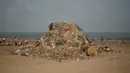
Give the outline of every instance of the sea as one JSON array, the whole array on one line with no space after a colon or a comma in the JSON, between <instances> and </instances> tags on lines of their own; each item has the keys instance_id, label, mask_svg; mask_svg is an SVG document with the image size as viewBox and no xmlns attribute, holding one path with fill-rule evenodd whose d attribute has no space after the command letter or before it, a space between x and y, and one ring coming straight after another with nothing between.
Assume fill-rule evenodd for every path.
<instances>
[{"instance_id":1,"label":"sea","mask_svg":"<svg viewBox=\"0 0 130 73\"><path fill-rule=\"evenodd\" d=\"M87 39L91 39L89 40L93 39L98 40L102 37L106 40L130 40L130 32L86 32L83 34L89 38ZM46 33L44 32L0 32L0 37L4 37L8 40L12 40L16 37L17 37L21 40L27 39L30 40L34 40L44 35Z\"/></svg>"}]
</instances>

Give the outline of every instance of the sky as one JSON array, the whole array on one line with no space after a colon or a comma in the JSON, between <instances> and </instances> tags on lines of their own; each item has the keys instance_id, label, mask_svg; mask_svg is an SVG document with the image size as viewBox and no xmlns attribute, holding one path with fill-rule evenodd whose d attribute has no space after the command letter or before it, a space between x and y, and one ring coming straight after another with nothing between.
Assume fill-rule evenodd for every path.
<instances>
[{"instance_id":1,"label":"sky","mask_svg":"<svg viewBox=\"0 0 130 73\"><path fill-rule=\"evenodd\" d=\"M0 32L44 32L48 31L48 26L51 22L62 21L67 21L78 24L85 32L130 32L130 0L0 0Z\"/></svg>"}]
</instances>

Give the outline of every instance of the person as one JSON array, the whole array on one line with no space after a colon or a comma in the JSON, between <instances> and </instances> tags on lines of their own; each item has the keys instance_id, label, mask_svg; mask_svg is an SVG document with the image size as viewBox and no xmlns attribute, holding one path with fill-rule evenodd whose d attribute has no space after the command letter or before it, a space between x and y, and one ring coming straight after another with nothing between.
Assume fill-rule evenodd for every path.
<instances>
[{"instance_id":1,"label":"person","mask_svg":"<svg viewBox=\"0 0 130 73\"><path fill-rule=\"evenodd\" d=\"M52 30L53 28L53 24L55 23L51 23L48 28L50 29L48 30Z\"/></svg>"},{"instance_id":2,"label":"person","mask_svg":"<svg viewBox=\"0 0 130 73\"><path fill-rule=\"evenodd\" d=\"M124 39L123 41L122 39L122 43L125 43Z\"/></svg>"},{"instance_id":3,"label":"person","mask_svg":"<svg viewBox=\"0 0 130 73\"><path fill-rule=\"evenodd\" d=\"M101 39L102 43L104 40L104 38L102 36Z\"/></svg>"},{"instance_id":4,"label":"person","mask_svg":"<svg viewBox=\"0 0 130 73\"><path fill-rule=\"evenodd\" d=\"M36 39L36 40L40 40L40 39L39 35Z\"/></svg>"},{"instance_id":5,"label":"person","mask_svg":"<svg viewBox=\"0 0 130 73\"><path fill-rule=\"evenodd\" d=\"M4 38L0 37L0 43L2 43L3 39Z\"/></svg>"},{"instance_id":6,"label":"person","mask_svg":"<svg viewBox=\"0 0 130 73\"><path fill-rule=\"evenodd\" d=\"M92 41L95 41L95 38L93 36Z\"/></svg>"},{"instance_id":7,"label":"person","mask_svg":"<svg viewBox=\"0 0 130 73\"><path fill-rule=\"evenodd\" d=\"M5 42L5 38L3 38L3 42Z\"/></svg>"},{"instance_id":8,"label":"person","mask_svg":"<svg viewBox=\"0 0 130 73\"><path fill-rule=\"evenodd\" d=\"M19 38L15 37L15 46L19 45L18 44L18 39Z\"/></svg>"}]
</instances>

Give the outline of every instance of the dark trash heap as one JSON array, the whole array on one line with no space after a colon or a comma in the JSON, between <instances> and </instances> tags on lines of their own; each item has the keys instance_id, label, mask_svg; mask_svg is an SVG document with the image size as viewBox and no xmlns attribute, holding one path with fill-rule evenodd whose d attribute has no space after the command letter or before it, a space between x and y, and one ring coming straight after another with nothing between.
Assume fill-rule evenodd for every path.
<instances>
[{"instance_id":1,"label":"dark trash heap","mask_svg":"<svg viewBox=\"0 0 130 73\"><path fill-rule=\"evenodd\" d=\"M86 38L83 33L83 30L76 24L69 22L54 22L56 23L51 23L49 26L49 31L42 36L40 40L32 44L28 44L24 46L21 46L15 50L15 54L27 56L34 56L46 59L84 59L88 56L96 56L100 53L98 49L92 46L89 46L89 43L87 39L86 41ZM101 48L100 49L101 51Z\"/></svg>"}]
</instances>

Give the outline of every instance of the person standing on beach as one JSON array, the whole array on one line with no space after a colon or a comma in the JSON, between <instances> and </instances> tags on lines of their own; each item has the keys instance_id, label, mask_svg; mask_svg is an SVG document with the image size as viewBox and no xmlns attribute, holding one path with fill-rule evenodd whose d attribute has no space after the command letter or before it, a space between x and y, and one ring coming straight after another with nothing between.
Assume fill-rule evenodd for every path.
<instances>
[{"instance_id":1,"label":"person standing on beach","mask_svg":"<svg viewBox=\"0 0 130 73\"><path fill-rule=\"evenodd\" d=\"M101 39L102 43L104 40L104 38L102 36Z\"/></svg>"},{"instance_id":2,"label":"person standing on beach","mask_svg":"<svg viewBox=\"0 0 130 73\"><path fill-rule=\"evenodd\" d=\"M0 47L1 45L1 44L3 40L2 36L1 38L0 36Z\"/></svg>"},{"instance_id":3,"label":"person standing on beach","mask_svg":"<svg viewBox=\"0 0 130 73\"><path fill-rule=\"evenodd\" d=\"M5 42L5 38L3 38L3 42Z\"/></svg>"},{"instance_id":4,"label":"person standing on beach","mask_svg":"<svg viewBox=\"0 0 130 73\"><path fill-rule=\"evenodd\" d=\"M4 38L0 37L0 43L2 43L3 39Z\"/></svg>"},{"instance_id":5,"label":"person standing on beach","mask_svg":"<svg viewBox=\"0 0 130 73\"><path fill-rule=\"evenodd\" d=\"M124 39L123 38L122 43L125 43Z\"/></svg>"},{"instance_id":6,"label":"person standing on beach","mask_svg":"<svg viewBox=\"0 0 130 73\"><path fill-rule=\"evenodd\" d=\"M40 39L39 35L36 39L36 40L40 40Z\"/></svg>"},{"instance_id":7,"label":"person standing on beach","mask_svg":"<svg viewBox=\"0 0 130 73\"><path fill-rule=\"evenodd\" d=\"M18 44L18 39L19 38L15 37L15 46L19 45Z\"/></svg>"}]
</instances>

